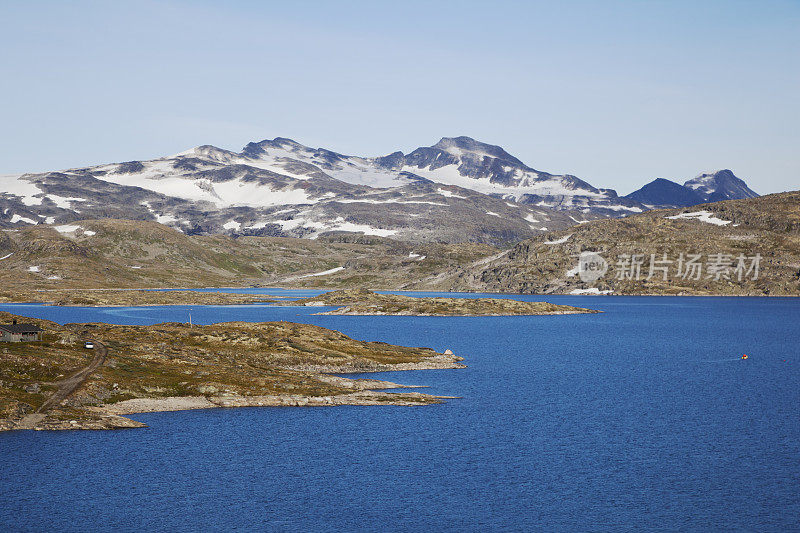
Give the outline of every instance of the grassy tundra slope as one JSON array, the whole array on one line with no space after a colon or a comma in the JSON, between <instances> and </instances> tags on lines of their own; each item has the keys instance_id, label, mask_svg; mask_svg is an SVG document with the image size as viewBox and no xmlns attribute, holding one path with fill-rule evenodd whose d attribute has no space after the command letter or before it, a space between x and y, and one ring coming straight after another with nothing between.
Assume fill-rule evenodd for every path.
<instances>
[{"instance_id":1,"label":"grassy tundra slope","mask_svg":"<svg viewBox=\"0 0 800 533\"><path fill-rule=\"evenodd\" d=\"M268 237L190 236L152 221L90 220L57 227L42 225L0 232L0 297L12 302L30 299L33 290L54 289L236 286L447 290L555 294L592 289L622 294L774 295L800 295L800 191L743 200L724 201L682 209L652 211L621 219L597 220L529 239L503 251L485 244L412 244L386 238L347 234L329 234L316 240ZM680 254L700 254L705 263L711 254L762 256L758 279L708 278L705 269L699 279L670 275L666 281L657 275L646 280L651 254L677 262ZM596 283L583 283L575 271L581 252L599 252L609 263L610 271ZM644 258L640 279L617 279L613 267L623 253ZM174 303L183 303L176 293Z\"/></svg>"},{"instance_id":2,"label":"grassy tundra slope","mask_svg":"<svg viewBox=\"0 0 800 533\"><path fill-rule=\"evenodd\" d=\"M385 238L347 234L333 235L318 240L272 237L189 236L155 222L111 220L79 221L58 231L54 227L42 225L0 232L0 282L9 297L20 291L26 293L36 289L245 286L297 286L399 288L411 280L417 280L497 252L491 246L479 244L437 244L413 245Z\"/></svg>"},{"instance_id":3,"label":"grassy tundra slope","mask_svg":"<svg viewBox=\"0 0 800 533\"><path fill-rule=\"evenodd\" d=\"M734 200L700 205L689 208L653 211L621 219L600 220L578 225L568 230L525 241L490 260L453 270L441 276L439 283L447 289L498 292L555 294L594 289L621 294L750 295L800 295L800 192L791 192L744 200ZM729 255L733 260L741 254L747 257L761 256L757 280L750 273L740 281L732 268L719 277L707 268L713 254ZM584 283L577 274L578 258L582 252L597 252L608 262L609 271L597 281ZM703 266L699 279L677 275L678 260L681 254L701 254ZM638 255L643 259L640 278L617 279L620 271L616 263L623 254ZM648 280L651 253L659 260L666 255L670 265L666 282L658 269Z\"/></svg>"}]
</instances>

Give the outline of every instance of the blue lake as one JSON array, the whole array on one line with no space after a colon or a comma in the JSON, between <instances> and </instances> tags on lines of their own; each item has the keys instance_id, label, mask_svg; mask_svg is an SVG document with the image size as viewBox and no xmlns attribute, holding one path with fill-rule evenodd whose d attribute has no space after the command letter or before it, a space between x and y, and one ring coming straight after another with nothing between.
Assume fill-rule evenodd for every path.
<instances>
[{"instance_id":1,"label":"blue lake","mask_svg":"<svg viewBox=\"0 0 800 533\"><path fill-rule=\"evenodd\" d=\"M800 299L629 297L561 297L537 298L603 310L599 315L469 318L312 316L319 308L244 306L190 308L194 322L291 320L329 327L359 339L452 350L466 358L467 369L369 374L373 377L430 387L426 392L463 397L442 405L410 407L244 408L132 415L150 428L107 432L0 432L0 530L244 530L317 531L746 530L757 531L800 530ZM113 308L65 308L15 304L0 306L2 310L64 322L103 321L125 325L187 320L189 307ZM282 292L286 295L311 295L314 291Z\"/></svg>"}]
</instances>

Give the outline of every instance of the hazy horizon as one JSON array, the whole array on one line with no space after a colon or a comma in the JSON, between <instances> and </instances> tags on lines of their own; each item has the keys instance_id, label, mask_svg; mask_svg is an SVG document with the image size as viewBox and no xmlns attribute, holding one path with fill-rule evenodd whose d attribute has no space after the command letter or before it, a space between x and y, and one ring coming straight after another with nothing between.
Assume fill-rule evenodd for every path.
<instances>
[{"instance_id":1,"label":"hazy horizon","mask_svg":"<svg viewBox=\"0 0 800 533\"><path fill-rule=\"evenodd\" d=\"M321 2L269 3L242 1L216 5L210 2L71 3L43 2L5 5L0 41L7 52L0 60L6 81L0 88L5 103L0 174L37 172L167 156L204 143L239 152L246 143L280 136L349 155L376 156L433 144L441 138L464 135L500 146L532 168L556 174L572 174L594 185L626 194L659 177L682 183L705 171L730 169L760 195L800 188L800 134L796 125L800 117L800 3L773 0L764 2L571 2L567 4L501 2L490 7L474 2L381 4L360 2L338 5Z\"/></svg>"}]
</instances>

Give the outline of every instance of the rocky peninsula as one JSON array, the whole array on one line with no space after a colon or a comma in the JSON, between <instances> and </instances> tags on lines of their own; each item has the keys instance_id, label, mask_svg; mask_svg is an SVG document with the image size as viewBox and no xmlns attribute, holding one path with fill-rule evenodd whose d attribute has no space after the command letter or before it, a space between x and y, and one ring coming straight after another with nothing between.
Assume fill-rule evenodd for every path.
<instances>
[{"instance_id":1,"label":"rocky peninsula","mask_svg":"<svg viewBox=\"0 0 800 533\"><path fill-rule=\"evenodd\" d=\"M220 407L261 406L407 405L439 404L445 397L411 392L387 393L383 389L408 387L394 383L368 379L351 379L330 374L418 369L463 369L462 358L447 352L443 354L428 348L415 348L355 340L339 332L311 325L282 322L251 323L233 322L194 327L181 323L166 323L149 326L123 326L98 323L64 325L0 312L0 323L32 323L43 329L42 342L0 343L0 430L29 429L104 429L138 427L145 425L124 416L133 413ZM86 340L94 341L94 349L83 348Z\"/></svg>"}]
</instances>

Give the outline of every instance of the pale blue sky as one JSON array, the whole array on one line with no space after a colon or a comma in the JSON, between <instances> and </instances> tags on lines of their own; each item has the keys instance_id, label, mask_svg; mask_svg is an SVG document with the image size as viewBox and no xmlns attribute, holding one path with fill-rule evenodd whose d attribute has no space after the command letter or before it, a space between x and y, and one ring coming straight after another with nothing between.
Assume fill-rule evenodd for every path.
<instances>
[{"instance_id":1,"label":"pale blue sky","mask_svg":"<svg viewBox=\"0 0 800 533\"><path fill-rule=\"evenodd\" d=\"M98 163L159 157L205 143L239 151L246 142L279 136L353 155L380 155L434 143L442 136L466 135L501 146L537 170L572 173L599 187L615 187L622 195L659 176L682 182L705 170L730 168L760 194L800 188L800 0L721 1L429 2L196 1L18 2L0 0L0 173L50 170Z\"/></svg>"}]
</instances>

